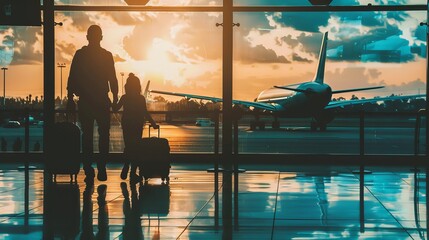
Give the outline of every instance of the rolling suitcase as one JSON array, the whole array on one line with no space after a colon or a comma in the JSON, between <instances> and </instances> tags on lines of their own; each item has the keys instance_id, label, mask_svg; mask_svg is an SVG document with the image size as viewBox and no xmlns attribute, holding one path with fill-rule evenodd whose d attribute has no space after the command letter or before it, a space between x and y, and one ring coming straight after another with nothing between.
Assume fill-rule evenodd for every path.
<instances>
[{"instance_id":1,"label":"rolling suitcase","mask_svg":"<svg viewBox=\"0 0 429 240\"><path fill-rule=\"evenodd\" d=\"M149 137L145 138L141 138L139 150L142 157L140 164L139 163L140 174L146 182L150 178L160 178L165 181L169 182L170 164L170 148L168 140L165 138L160 138L160 129L158 129L158 137L151 137L150 134L150 126L149 129Z\"/></svg>"},{"instance_id":2,"label":"rolling suitcase","mask_svg":"<svg viewBox=\"0 0 429 240\"><path fill-rule=\"evenodd\" d=\"M77 175L80 170L80 156L81 136L79 127L75 124L70 122L58 122L54 124L53 133L53 144L52 155L50 159L48 159L47 165L47 169L53 176L53 180L56 181L57 174L66 174L70 175L70 181L73 181L73 176L75 176L75 181L77 181Z\"/></svg>"}]
</instances>

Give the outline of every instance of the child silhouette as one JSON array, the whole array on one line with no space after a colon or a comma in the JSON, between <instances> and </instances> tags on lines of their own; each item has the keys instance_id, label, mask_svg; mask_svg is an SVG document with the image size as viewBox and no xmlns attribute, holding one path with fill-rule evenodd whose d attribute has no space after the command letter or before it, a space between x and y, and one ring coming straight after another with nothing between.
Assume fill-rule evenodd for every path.
<instances>
[{"instance_id":1,"label":"child silhouette","mask_svg":"<svg viewBox=\"0 0 429 240\"><path fill-rule=\"evenodd\" d=\"M141 93L141 86L139 78L132 73L130 73L125 84L125 94L120 99L118 103L114 106L114 110L117 111L123 107L123 113L121 121L122 128L125 147L124 152L127 158L121 172L121 179L126 180L130 164L131 162L130 182L135 183L140 182L143 178L136 173L138 165L137 158L141 156L138 153L138 144L141 140L145 121L148 120L153 128L158 129L159 127L150 115L147 110L145 97Z\"/></svg>"}]
</instances>

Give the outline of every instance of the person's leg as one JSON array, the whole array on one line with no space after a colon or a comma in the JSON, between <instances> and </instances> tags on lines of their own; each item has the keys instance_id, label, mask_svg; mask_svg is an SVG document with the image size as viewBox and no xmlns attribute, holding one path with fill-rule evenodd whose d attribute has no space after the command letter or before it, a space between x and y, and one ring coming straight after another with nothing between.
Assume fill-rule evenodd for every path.
<instances>
[{"instance_id":1,"label":"person's leg","mask_svg":"<svg viewBox=\"0 0 429 240\"><path fill-rule=\"evenodd\" d=\"M131 183L134 184L142 181L142 176L138 175L137 175L136 171L137 173L137 166L138 166L135 160L132 160L131 163L130 180Z\"/></svg>"},{"instance_id":2,"label":"person's leg","mask_svg":"<svg viewBox=\"0 0 429 240\"><path fill-rule=\"evenodd\" d=\"M82 231L80 239L84 240L87 239L94 239L93 226L93 204L92 197L94 189L94 187L91 183L90 185L86 185L85 189L83 193L83 199L82 216L82 220L81 225Z\"/></svg>"},{"instance_id":3,"label":"person's leg","mask_svg":"<svg viewBox=\"0 0 429 240\"><path fill-rule=\"evenodd\" d=\"M92 165L93 145L93 138L94 118L88 108L88 105L81 101L79 101L79 120L81 124L82 134L82 149L83 157L82 161L83 163L83 167L86 176L85 181L93 179L95 175L94 170L91 165Z\"/></svg>"},{"instance_id":4,"label":"person's leg","mask_svg":"<svg viewBox=\"0 0 429 240\"><path fill-rule=\"evenodd\" d=\"M107 179L106 168L106 159L108 152L109 154L110 132L110 111L109 107L105 107L104 110L101 106L97 113L96 120L98 125L99 141L99 151L101 156L97 161L97 167L98 171L97 178L100 181L106 181Z\"/></svg>"},{"instance_id":5,"label":"person's leg","mask_svg":"<svg viewBox=\"0 0 429 240\"><path fill-rule=\"evenodd\" d=\"M129 168L130 163L129 162L125 162L121 171L121 172L120 176L122 180L125 180L126 179L128 174Z\"/></svg>"},{"instance_id":6,"label":"person's leg","mask_svg":"<svg viewBox=\"0 0 429 240\"><path fill-rule=\"evenodd\" d=\"M132 135L132 131L129 131L131 130L127 128L126 123L122 122L122 126L124 143L124 153L125 157L124 161L125 161L122 169L120 177L124 180L127 178L128 172L129 170L130 160L132 157L132 148L130 138L131 133Z\"/></svg>"},{"instance_id":7,"label":"person's leg","mask_svg":"<svg viewBox=\"0 0 429 240\"><path fill-rule=\"evenodd\" d=\"M108 206L106 201L107 185L103 184L100 184L97 189L98 195L97 199L98 207L98 231L96 235L96 239L109 239L109 215Z\"/></svg>"},{"instance_id":8,"label":"person's leg","mask_svg":"<svg viewBox=\"0 0 429 240\"><path fill-rule=\"evenodd\" d=\"M142 125L138 124L132 124L134 125L130 127L129 140L128 138L129 144L132 148L132 152L130 160L131 164L130 179L131 183L136 183L142 181L142 177L138 174L137 173L137 168L139 167L140 163L140 159L141 155L138 153L142 150L140 150L140 143L142 135Z\"/></svg>"}]
</instances>

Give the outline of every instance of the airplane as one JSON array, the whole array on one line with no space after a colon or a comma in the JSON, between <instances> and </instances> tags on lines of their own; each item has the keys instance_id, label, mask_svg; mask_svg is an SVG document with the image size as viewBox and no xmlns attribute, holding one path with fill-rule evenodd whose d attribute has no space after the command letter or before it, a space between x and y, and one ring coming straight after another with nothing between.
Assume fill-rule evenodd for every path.
<instances>
[{"instance_id":1,"label":"airplane","mask_svg":"<svg viewBox=\"0 0 429 240\"><path fill-rule=\"evenodd\" d=\"M328 35L326 31L323 36L319 57L317 69L313 80L296 84L281 86L276 86L262 91L254 101L233 100L233 105L239 105L259 111L263 111L270 112L275 118L272 125L273 129L281 128L277 117L312 117L310 131L317 131L318 127L321 131L325 131L327 124L333 120L334 116L332 109L343 107L347 105L352 105L390 100L406 99L426 96L425 94L393 96L367 99L332 101L332 95L341 93L371 90L385 87L383 86L356 88L333 91L329 85L324 82L324 77ZM182 93L153 90L149 90L150 93L178 96L184 97L188 99L197 99L206 100L214 102L222 102L221 98ZM250 122L250 129L255 130L257 126L261 129L265 129L265 123L261 122L257 116L255 121Z\"/></svg>"}]
</instances>

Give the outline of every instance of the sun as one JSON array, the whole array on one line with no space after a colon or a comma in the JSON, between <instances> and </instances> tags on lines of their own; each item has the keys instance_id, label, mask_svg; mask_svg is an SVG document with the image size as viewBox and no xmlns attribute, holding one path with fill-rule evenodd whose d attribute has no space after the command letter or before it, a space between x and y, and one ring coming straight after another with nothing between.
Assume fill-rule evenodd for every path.
<instances>
[{"instance_id":1,"label":"sun","mask_svg":"<svg viewBox=\"0 0 429 240\"><path fill-rule=\"evenodd\" d=\"M177 86L182 85L186 80L184 74L186 67L186 58L183 54L183 51L176 45L166 40L157 38L152 41L152 44L148 50L148 53L146 63L147 74L158 76L164 80L164 81L168 81Z\"/></svg>"}]
</instances>

